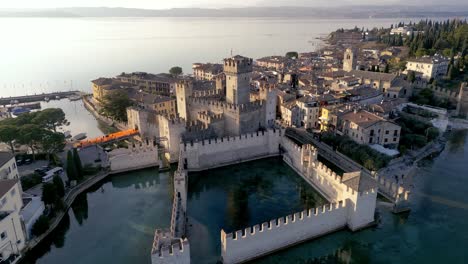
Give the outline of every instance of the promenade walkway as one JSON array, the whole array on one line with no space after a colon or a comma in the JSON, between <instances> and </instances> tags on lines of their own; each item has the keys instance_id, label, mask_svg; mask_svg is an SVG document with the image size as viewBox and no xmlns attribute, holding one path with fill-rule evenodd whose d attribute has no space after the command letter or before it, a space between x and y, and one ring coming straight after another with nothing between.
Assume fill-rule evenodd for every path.
<instances>
[{"instance_id":1,"label":"promenade walkway","mask_svg":"<svg viewBox=\"0 0 468 264\"><path fill-rule=\"evenodd\" d=\"M52 232L58 225L62 219L68 212L68 210L75 199L78 195L100 181L107 177L110 173L108 171L104 171L94 176L92 176L86 179L73 188L68 190L65 195L63 199L65 205L65 209L57 214L55 218L51 220L49 230L43 234L28 241L27 246L22 250L22 255L36 246Z\"/></svg>"}]
</instances>

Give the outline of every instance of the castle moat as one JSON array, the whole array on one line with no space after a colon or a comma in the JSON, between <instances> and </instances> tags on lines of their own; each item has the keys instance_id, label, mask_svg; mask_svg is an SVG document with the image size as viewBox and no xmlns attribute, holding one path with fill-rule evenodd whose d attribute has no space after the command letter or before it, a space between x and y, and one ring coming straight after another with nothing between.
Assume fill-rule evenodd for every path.
<instances>
[{"instance_id":1,"label":"castle moat","mask_svg":"<svg viewBox=\"0 0 468 264\"><path fill-rule=\"evenodd\" d=\"M328 236L314 240L258 260L255 263L304 263L319 260L323 263L465 263L468 258L468 253L465 249L468 239L468 207L466 165L468 154L468 131L453 132L444 151L436 159L424 161L415 178L415 189L412 195L412 210L409 214L393 215L387 203L379 200L377 210L379 217L378 226L358 232L340 231ZM21 263L123 263L150 263L150 253L155 227L169 227L172 191L171 172L159 173L155 170L144 170L111 177L99 183L78 198L56 231L28 255ZM310 207L325 203L322 197L310 187L286 165L280 159L272 158L189 175L189 198L188 202L189 232L191 239L191 256L193 263L215 263L219 258L219 239L221 227L229 232Z\"/></svg>"}]
</instances>

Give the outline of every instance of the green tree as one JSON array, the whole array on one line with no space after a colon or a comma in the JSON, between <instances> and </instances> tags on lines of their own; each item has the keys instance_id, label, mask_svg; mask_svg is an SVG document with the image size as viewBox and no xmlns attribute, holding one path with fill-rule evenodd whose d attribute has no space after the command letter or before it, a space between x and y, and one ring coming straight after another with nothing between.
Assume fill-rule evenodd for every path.
<instances>
[{"instance_id":1,"label":"green tree","mask_svg":"<svg viewBox=\"0 0 468 264\"><path fill-rule=\"evenodd\" d=\"M65 117L65 114L62 109L58 108L50 108L41 111L36 115L32 121L36 124L53 131L56 132L57 128L67 124L68 122Z\"/></svg>"},{"instance_id":2,"label":"green tree","mask_svg":"<svg viewBox=\"0 0 468 264\"><path fill-rule=\"evenodd\" d=\"M447 77L449 80L453 80L454 79L456 74L455 71L454 66L452 65L450 65L447 73Z\"/></svg>"},{"instance_id":3,"label":"green tree","mask_svg":"<svg viewBox=\"0 0 468 264\"><path fill-rule=\"evenodd\" d=\"M73 148L73 157L74 163L77 173L77 174L79 178L83 178L84 174L82 163L78 152L76 148Z\"/></svg>"},{"instance_id":4,"label":"green tree","mask_svg":"<svg viewBox=\"0 0 468 264\"><path fill-rule=\"evenodd\" d=\"M44 215L41 215L36 221L33 225L31 231L34 236L39 236L46 232L49 228L50 225L48 217Z\"/></svg>"},{"instance_id":5,"label":"green tree","mask_svg":"<svg viewBox=\"0 0 468 264\"><path fill-rule=\"evenodd\" d=\"M31 124L27 124L22 126L18 129L18 139L19 143L27 145L31 150L33 158L33 160L35 160L35 156L36 150L38 146L42 139L43 131L38 125Z\"/></svg>"},{"instance_id":6,"label":"green tree","mask_svg":"<svg viewBox=\"0 0 468 264\"><path fill-rule=\"evenodd\" d=\"M294 51L289 51L291 52L287 52L285 56L288 58L293 59L297 59L299 57L298 52Z\"/></svg>"},{"instance_id":7,"label":"green tree","mask_svg":"<svg viewBox=\"0 0 468 264\"><path fill-rule=\"evenodd\" d=\"M127 121L127 116L126 111L127 107L131 106L132 104L127 93L124 91L118 90L120 91L115 91L110 93L105 96L102 103L101 114L112 118L119 121Z\"/></svg>"},{"instance_id":8,"label":"green tree","mask_svg":"<svg viewBox=\"0 0 468 264\"><path fill-rule=\"evenodd\" d=\"M14 142L18 137L18 128L12 125L0 125L0 142L3 142L9 145L10 149L10 150L13 154L15 153L14 148Z\"/></svg>"},{"instance_id":9,"label":"green tree","mask_svg":"<svg viewBox=\"0 0 468 264\"><path fill-rule=\"evenodd\" d=\"M65 194L65 190L63 181L62 181L61 177L56 175L53 179L53 184L55 187L58 197L63 198Z\"/></svg>"},{"instance_id":10,"label":"green tree","mask_svg":"<svg viewBox=\"0 0 468 264\"><path fill-rule=\"evenodd\" d=\"M45 130L44 132L43 130L43 135L41 141L42 150L47 154L47 159L50 160L50 155L63 151L64 148L66 144L65 137L63 133L49 131Z\"/></svg>"},{"instance_id":11,"label":"green tree","mask_svg":"<svg viewBox=\"0 0 468 264\"><path fill-rule=\"evenodd\" d=\"M384 69L384 73L389 73L389 64L386 64Z\"/></svg>"},{"instance_id":12,"label":"green tree","mask_svg":"<svg viewBox=\"0 0 468 264\"><path fill-rule=\"evenodd\" d=\"M173 66L175 67L172 67L169 71L170 74L176 77L182 74L183 74L183 72L182 68L178 66Z\"/></svg>"},{"instance_id":13,"label":"green tree","mask_svg":"<svg viewBox=\"0 0 468 264\"><path fill-rule=\"evenodd\" d=\"M66 170L69 181L78 180L78 175L77 171L73 157L72 151L69 150L67 153L67 157Z\"/></svg>"},{"instance_id":14,"label":"green tree","mask_svg":"<svg viewBox=\"0 0 468 264\"><path fill-rule=\"evenodd\" d=\"M415 79L416 79L415 72L413 71L409 71L407 76L407 80L412 83L414 83Z\"/></svg>"},{"instance_id":15,"label":"green tree","mask_svg":"<svg viewBox=\"0 0 468 264\"><path fill-rule=\"evenodd\" d=\"M44 183L42 187L42 201L47 205L52 205L54 204L60 199L55 185L52 183Z\"/></svg>"}]
</instances>

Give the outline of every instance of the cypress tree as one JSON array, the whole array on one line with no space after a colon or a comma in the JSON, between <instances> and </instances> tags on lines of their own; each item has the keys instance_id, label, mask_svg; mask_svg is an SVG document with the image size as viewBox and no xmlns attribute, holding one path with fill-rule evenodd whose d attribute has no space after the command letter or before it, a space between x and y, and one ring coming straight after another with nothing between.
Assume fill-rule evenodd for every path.
<instances>
[{"instance_id":1,"label":"cypress tree","mask_svg":"<svg viewBox=\"0 0 468 264\"><path fill-rule=\"evenodd\" d=\"M81 178L84 176L83 169L83 168L80 157L76 148L74 148L73 151L73 156L74 162L78 177Z\"/></svg>"},{"instance_id":2,"label":"cypress tree","mask_svg":"<svg viewBox=\"0 0 468 264\"><path fill-rule=\"evenodd\" d=\"M53 183L56 189L57 193L57 195L61 198L63 198L65 194L65 190L63 182L60 176L54 176L53 181Z\"/></svg>"},{"instance_id":3,"label":"cypress tree","mask_svg":"<svg viewBox=\"0 0 468 264\"><path fill-rule=\"evenodd\" d=\"M76 168L75 163L73 157L72 151L69 150L67 153L67 163L66 170L69 181L78 180L78 177Z\"/></svg>"}]
</instances>

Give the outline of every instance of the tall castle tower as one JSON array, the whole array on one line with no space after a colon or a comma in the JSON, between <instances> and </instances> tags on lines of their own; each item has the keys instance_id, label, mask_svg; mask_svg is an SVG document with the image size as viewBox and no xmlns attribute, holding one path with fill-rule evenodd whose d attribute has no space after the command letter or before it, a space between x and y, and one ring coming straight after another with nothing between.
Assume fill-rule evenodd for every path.
<instances>
[{"instance_id":1,"label":"tall castle tower","mask_svg":"<svg viewBox=\"0 0 468 264\"><path fill-rule=\"evenodd\" d=\"M356 58L357 54L356 53L353 49L349 48L348 47L344 53L343 66L343 70L347 72L354 70L357 63L356 62Z\"/></svg>"},{"instance_id":2,"label":"tall castle tower","mask_svg":"<svg viewBox=\"0 0 468 264\"><path fill-rule=\"evenodd\" d=\"M187 104L188 98L192 95L193 89L193 84L191 81L185 80L180 80L176 85L176 90L177 110L178 116L183 119L187 121L188 121L188 108Z\"/></svg>"},{"instance_id":3,"label":"tall castle tower","mask_svg":"<svg viewBox=\"0 0 468 264\"><path fill-rule=\"evenodd\" d=\"M247 58L238 55L231 58L224 59L224 72L226 76L226 102L233 104L246 104L250 102L250 80L253 67L253 61L251 58Z\"/></svg>"}]
</instances>

